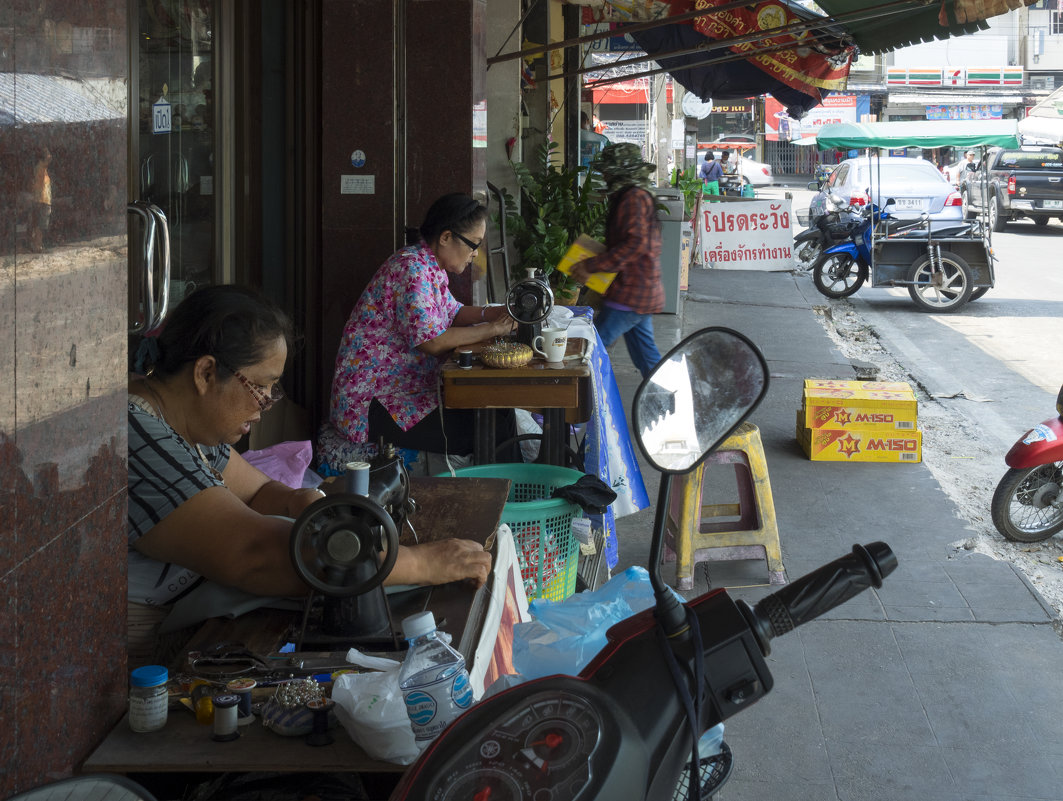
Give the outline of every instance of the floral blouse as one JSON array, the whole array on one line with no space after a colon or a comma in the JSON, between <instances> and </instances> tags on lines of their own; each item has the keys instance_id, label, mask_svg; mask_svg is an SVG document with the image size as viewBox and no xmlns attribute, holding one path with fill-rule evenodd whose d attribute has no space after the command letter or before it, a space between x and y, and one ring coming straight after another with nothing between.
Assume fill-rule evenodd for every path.
<instances>
[{"instance_id":1,"label":"floral blouse","mask_svg":"<svg viewBox=\"0 0 1063 801\"><path fill-rule=\"evenodd\" d=\"M378 270L356 304L345 327L337 358L331 392L330 417L333 426L352 442L366 442L368 438L368 412L371 401L376 398L404 431L422 420L438 406L439 359L419 350L417 346L442 334L451 324L461 305L450 292L448 275L424 242L398 250Z\"/></svg>"}]
</instances>

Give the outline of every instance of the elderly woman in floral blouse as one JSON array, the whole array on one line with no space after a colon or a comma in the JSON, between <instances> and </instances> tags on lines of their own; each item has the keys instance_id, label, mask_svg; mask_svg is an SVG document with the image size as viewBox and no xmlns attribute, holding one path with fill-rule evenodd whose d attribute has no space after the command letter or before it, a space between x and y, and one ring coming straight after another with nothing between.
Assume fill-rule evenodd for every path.
<instances>
[{"instance_id":1,"label":"elderly woman in floral blouse","mask_svg":"<svg viewBox=\"0 0 1063 801\"><path fill-rule=\"evenodd\" d=\"M398 250L378 270L356 304L347 323L337 357L331 393L330 418L332 426L352 443L375 443L381 440L401 448L463 456L473 452L472 410L450 410L439 407L438 370L453 349L511 333L516 323L502 306L469 306L460 304L449 291L449 274L459 275L468 267L484 239L488 209L466 194L454 193L438 198L429 209L419 230L420 242Z\"/></svg>"}]
</instances>

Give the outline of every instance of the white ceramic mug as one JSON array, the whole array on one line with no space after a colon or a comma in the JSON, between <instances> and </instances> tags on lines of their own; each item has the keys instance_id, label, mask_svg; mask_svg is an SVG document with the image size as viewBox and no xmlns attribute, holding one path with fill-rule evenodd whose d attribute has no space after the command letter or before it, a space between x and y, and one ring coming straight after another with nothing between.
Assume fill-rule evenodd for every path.
<instances>
[{"instance_id":1,"label":"white ceramic mug","mask_svg":"<svg viewBox=\"0 0 1063 801\"><path fill-rule=\"evenodd\" d=\"M541 356L549 363L561 363L564 359L567 347L567 329L561 328L543 328L540 336L534 338L532 346L534 351Z\"/></svg>"}]
</instances>

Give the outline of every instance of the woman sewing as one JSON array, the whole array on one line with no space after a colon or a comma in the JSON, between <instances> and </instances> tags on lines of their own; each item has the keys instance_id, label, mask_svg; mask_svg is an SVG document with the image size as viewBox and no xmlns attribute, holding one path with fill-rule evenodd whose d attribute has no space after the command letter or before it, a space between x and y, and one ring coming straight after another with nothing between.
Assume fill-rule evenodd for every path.
<instances>
[{"instance_id":1,"label":"woman sewing","mask_svg":"<svg viewBox=\"0 0 1063 801\"><path fill-rule=\"evenodd\" d=\"M288 550L292 520L323 495L319 490L292 488L268 478L231 448L281 396L280 383L292 338L290 324L282 312L249 290L234 286L215 286L194 291L167 316L160 336L145 339L143 373L129 382L128 533L131 655L153 647L156 628L176 600L201 590L201 578L242 595L280 597L305 596L309 589L295 573ZM491 558L477 542L448 540L401 548L387 584L435 584L464 579L486 580Z\"/></svg>"},{"instance_id":2,"label":"woman sewing","mask_svg":"<svg viewBox=\"0 0 1063 801\"><path fill-rule=\"evenodd\" d=\"M438 390L440 366L454 349L512 333L515 323L503 306L470 306L459 303L449 291L449 276L464 273L482 244L486 232L487 208L465 193L444 194L431 205L418 231L420 240L396 252L377 270L349 316L338 352L331 393L330 418L332 427L353 446L383 441L396 447L465 457L473 450L473 411L442 409Z\"/></svg>"}]
</instances>

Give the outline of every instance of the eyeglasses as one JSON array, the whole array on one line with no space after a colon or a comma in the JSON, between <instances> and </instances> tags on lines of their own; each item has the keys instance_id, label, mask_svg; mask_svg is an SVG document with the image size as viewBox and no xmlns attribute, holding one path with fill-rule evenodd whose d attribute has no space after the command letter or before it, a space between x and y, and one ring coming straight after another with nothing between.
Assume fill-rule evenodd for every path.
<instances>
[{"instance_id":1,"label":"eyeglasses","mask_svg":"<svg viewBox=\"0 0 1063 801\"><path fill-rule=\"evenodd\" d=\"M479 242L474 242L460 234L452 230L451 233L457 238L465 244L473 251L478 250L482 244L482 240Z\"/></svg>"},{"instance_id":2,"label":"eyeglasses","mask_svg":"<svg viewBox=\"0 0 1063 801\"><path fill-rule=\"evenodd\" d=\"M261 411L265 412L285 396L279 383L269 387L262 386L251 381L241 373L219 360L215 357L218 364L232 374L248 391L259 406Z\"/></svg>"}]
</instances>

